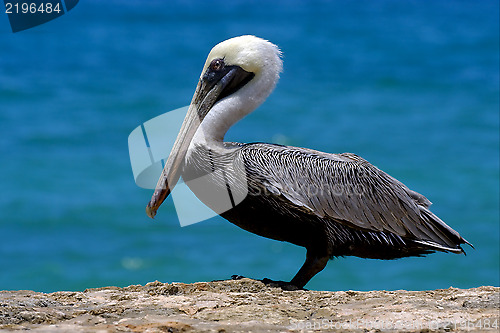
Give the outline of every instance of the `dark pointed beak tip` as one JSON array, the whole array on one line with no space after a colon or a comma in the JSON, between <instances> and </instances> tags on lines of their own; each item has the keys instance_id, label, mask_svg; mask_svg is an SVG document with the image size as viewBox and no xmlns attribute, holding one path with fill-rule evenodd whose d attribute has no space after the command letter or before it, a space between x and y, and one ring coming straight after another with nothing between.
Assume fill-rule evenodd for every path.
<instances>
[{"instance_id":1,"label":"dark pointed beak tip","mask_svg":"<svg viewBox=\"0 0 500 333\"><path fill-rule=\"evenodd\" d=\"M150 218L154 219L155 216L157 212L157 209L156 209L152 207L148 204L146 208L146 213Z\"/></svg>"}]
</instances>

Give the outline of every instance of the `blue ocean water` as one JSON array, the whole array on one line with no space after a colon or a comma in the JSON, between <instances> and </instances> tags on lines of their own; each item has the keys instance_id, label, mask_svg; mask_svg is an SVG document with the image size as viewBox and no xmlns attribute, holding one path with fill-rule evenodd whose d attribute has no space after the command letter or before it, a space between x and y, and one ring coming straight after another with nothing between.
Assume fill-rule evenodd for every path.
<instances>
[{"instance_id":1,"label":"blue ocean water","mask_svg":"<svg viewBox=\"0 0 500 333\"><path fill-rule=\"evenodd\" d=\"M218 42L242 34L253 34L277 43L283 52L284 71L275 91L265 104L230 130L226 140L246 142L259 141L275 142L327 151L356 153L432 200L434 212L476 246L475 250L465 247L467 256L437 253L425 258L382 261L348 258L334 260L306 286L317 290L425 289L500 285L499 207L499 1L325 1L321 2L291 1L263 2L217 1L108 1L86 0L60 18L30 30L12 34L6 16L0 13L0 289L30 289L40 291L73 290L112 285L144 284L152 280L190 282L230 278L232 274L289 281L304 261L305 249L246 233L219 217L181 229L171 198L164 204L153 222L143 212L152 192L135 186L128 154L127 139L130 132L146 120L189 103L208 51Z\"/></svg>"}]
</instances>

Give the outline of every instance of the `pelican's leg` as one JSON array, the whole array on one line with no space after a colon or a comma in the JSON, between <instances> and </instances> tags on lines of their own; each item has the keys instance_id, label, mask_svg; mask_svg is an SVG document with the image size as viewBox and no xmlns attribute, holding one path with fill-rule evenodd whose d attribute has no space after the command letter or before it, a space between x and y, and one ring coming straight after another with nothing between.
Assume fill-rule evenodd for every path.
<instances>
[{"instance_id":1,"label":"pelican's leg","mask_svg":"<svg viewBox=\"0 0 500 333\"><path fill-rule=\"evenodd\" d=\"M299 288L303 288L310 280L313 277L322 270L324 269L329 259L329 255L318 255L315 253L308 250L306 254L306 259L303 265L294 277L289 283Z\"/></svg>"}]
</instances>

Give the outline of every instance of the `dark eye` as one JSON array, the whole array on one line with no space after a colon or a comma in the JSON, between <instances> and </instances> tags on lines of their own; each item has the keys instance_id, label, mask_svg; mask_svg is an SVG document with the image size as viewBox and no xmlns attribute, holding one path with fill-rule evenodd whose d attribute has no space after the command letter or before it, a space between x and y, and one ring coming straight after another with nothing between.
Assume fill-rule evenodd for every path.
<instances>
[{"instance_id":1,"label":"dark eye","mask_svg":"<svg viewBox=\"0 0 500 333\"><path fill-rule=\"evenodd\" d=\"M210 67L210 69L214 71L218 71L224 67L224 63L222 59L215 59L211 62Z\"/></svg>"}]
</instances>

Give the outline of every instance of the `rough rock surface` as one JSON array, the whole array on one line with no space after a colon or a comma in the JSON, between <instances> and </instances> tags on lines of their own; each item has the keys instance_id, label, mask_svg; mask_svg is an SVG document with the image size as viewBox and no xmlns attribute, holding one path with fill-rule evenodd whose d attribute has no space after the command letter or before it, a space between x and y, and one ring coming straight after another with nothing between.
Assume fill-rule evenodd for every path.
<instances>
[{"instance_id":1,"label":"rough rock surface","mask_svg":"<svg viewBox=\"0 0 500 333\"><path fill-rule=\"evenodd\" d=\"M82 292L58 292L47 294L30 291L0 291L0 329L4 331L17 330L31 330L45 332L246 332L342 331L363 332L389 331L393 332L476 331L499 332L500 287L482 287L464 290L454 288L426 291L371 291L367 292L349 291L330 292L324 291L287 291L250 279L234 280L191 284L150 282L144 286L136 285L123 288L112 287L89 289Z\"/></svg>"}]
</instances>

